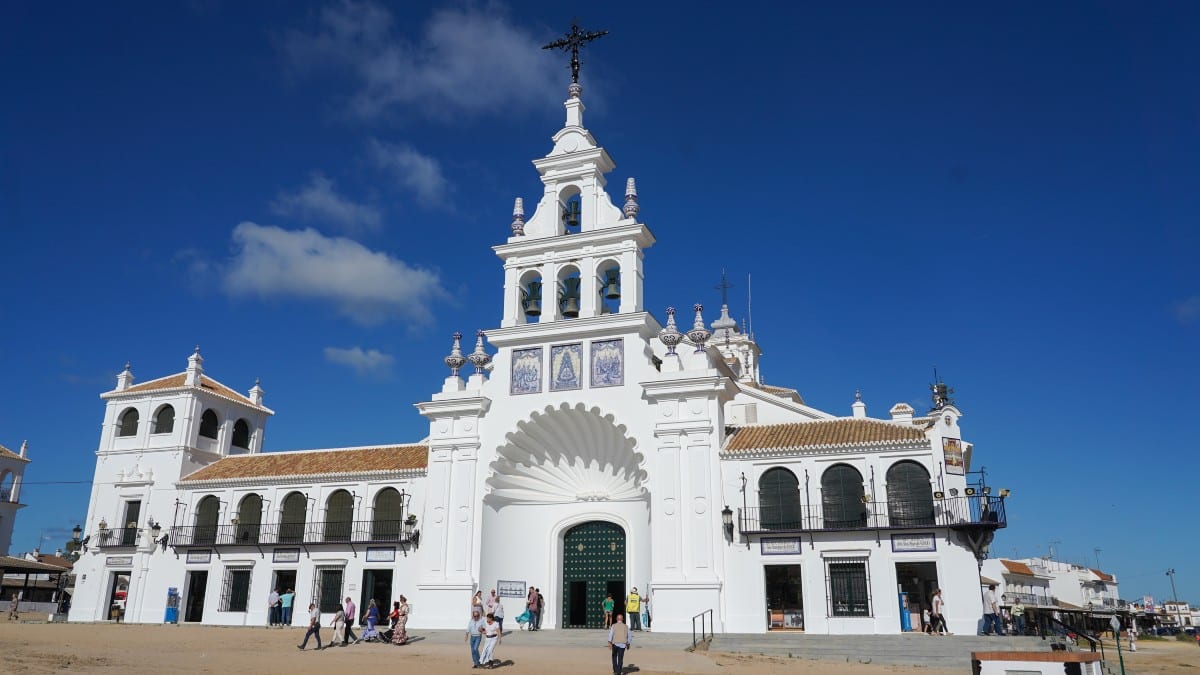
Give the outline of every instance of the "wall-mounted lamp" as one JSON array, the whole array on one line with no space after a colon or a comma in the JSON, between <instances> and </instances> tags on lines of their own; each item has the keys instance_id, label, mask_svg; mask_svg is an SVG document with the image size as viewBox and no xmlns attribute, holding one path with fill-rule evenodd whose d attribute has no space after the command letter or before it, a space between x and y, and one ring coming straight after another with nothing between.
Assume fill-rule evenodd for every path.
<instances>
[{"instance_id":1,"label":"wall-mounted lamp","mask_svg":"<svg viewBox=\"0 0 1200 675\"><path fill-rule=\"evenodd\" d=\"M1002 498L1006 498L1007 497L1011 494L1010 490L1006 488L1002 488L999 492L999 496Z\"/></svg>"},{"instance_id":2,"label":"wall-mounted lamp","mask_svg":"<svg viewBox=\"0 0 1200 675\"><path fill-rule=\"evenodd\" d=\"M102 534L108 531L108 525L105 518L103 516L98 524L98 528Z\"/></svg>"},{"instance_id":3,"label":"wall-mounted lamp","mask_svg":"<svg viewBox=\"0 0 1200 675\"><path fill-rule=\"evenodd\" d=\"M734 529L733 522L733 510L727 505L725 505L721 512L723 528L729 541L733 541L733 533Z\"/></svg>"},{"instance_id":4,"label":"wall-mounted lamp","mask_svg":"<svg viewBox=\"0 0 1200 675\"><path fill-rule=\"evenodd\" d=\"M950 488L949 492L951 497L953 497L957 496L959 492L957 488Z\"/></svg>"},{"instance_id":5,"label":"wall-mounted lamp","mask_svg":"<svg viewBox=\"0 0 1200 675\"><path fill-rule=\"evenodd\" d=\"M945 493L942 491L935 491L933 494L934 498L940 500L945 498Z\"/></svg>"},{"instance_id":6,"label":"wall-mounted lamp","mask_svg":"<svg viewBox=\"0 0 1200 675\"><path fill-rule=\"evenodd\" d=\"M77 524L72 530L72 537L75 542L79 542L82 534L82 528Z\"/></svg>"},{"instance_id":7,"label":"wall-mounted lamp","mask_svg":"<svg viewBox=\"0 0 1200 675\"><path fill-rule=\"evenodd\" d=\"M975 488L970 487L966 487L963 493L967 496L973 496L977 493L976 492Z\"/></svg>"},{"instance_id":8,"label":"wall-mounted lamp","mask_svg":"<svg viewBox=\"0 0 1200 675\"><path fill-rule=\"evenodd\" d=\"M991 487L983 487L982 490L982 494L985 495L990 495L992 491Z\"/></svg>"},{"instance_id":9,"label":"wall-mounted lamp","mask_svg":"<svg viewBox=\"0 0 1200 675\"><path fill-rule=\"evenodd\" d=\"M160 524L154 521L151 521L150 529L154 538L157 539L160 534L162 529Z\"/></svg>"}]
</instances>

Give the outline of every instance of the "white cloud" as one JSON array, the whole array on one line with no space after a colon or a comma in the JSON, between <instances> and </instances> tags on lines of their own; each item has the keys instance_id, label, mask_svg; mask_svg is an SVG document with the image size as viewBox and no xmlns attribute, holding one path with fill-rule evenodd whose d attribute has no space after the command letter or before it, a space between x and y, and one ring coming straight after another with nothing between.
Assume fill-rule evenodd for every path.
<instances>
[{"instance_id":1,"label":"white cloud","mask_svg":"<svg viewBox=\"0 0 1200 675\"><path fill-rule=\"evenodd\" d=\"M1176 303L1174 307L1174 311L1176 318L1180 323L1189 324L1200 321L1200 295L1196 295Z\"/></svg>"},{"instance_id":2,"label":"white cloud","mask_svg":"<svg viewBox=\"0 0 1200 675\"><path fill-rule=\"evenodd\" d=\"M357 203L337 193L334 182L320 172L313 172L308 183L295 192L281 192L271 204L271 210L279 215L295 218L301 222L332 225L349 232L376 231L382 225L381 211L373 206Z\"/></svg>"},{"instance_id":3,"label":"white cloud","mask_svg":"<svg viewBox=\"0 0 1200 675\"><path fill-rule=\"evenodd\" d=\"M351 348L324 347L324 355L327 361L333 363L350 367L360 376L372 375L377 376L384 376L389 375L395 360L393 356L386 354L374 349L364 350L360 347L356 346Z\"/></svg>"},{"instance_id":4,"label":"white cloud","mask_svg":"<svg viewBox=\"0 0 1200 675\"><path fill-rule=\"evenodd\" d=\"M393 144L371 139L368 145L368 154L377 167L390 171L402 186L414 192L422 203L429 205L440 203L448 190L448 184L436 159L422 154L406 144Z\"/></svg>"},{"instance_id":5,"label":"white cloud","mask_svg":"<svg viewBox=\"0 0 1200 675\"><path fill-rule=\"evenodd\" d=\"M401 319L414 324L427 324L433 316L429 305L448 296L436 272L411 265L386 253L374 251L351 239L325 236L312 229L292 230L243 222L233 230L234 255L224 269L223 288L232 296L289 297L329 302L341 313L362 324L375 324L391 319Z\"/></svg>"},{"instance_id":6,"label":"white cloud","mask_svg":"<svg viewBox=\"0 0 1200 675\"><path fill-rule=\"evenodd\" d=\"M283 35L279 45L288 63L300 73L330 67L349 72L357 87L349 102L351 113L369 119L393 109L413 110L435 118L452 120L455 113L478 114L501 107L509 115L514 107L540 107L562 100L566 83L562 60L543 52L534 34L514 24L499 6L447 8L435 11L416 40L396 32L392 13L381 4L344 0L321 10L314 31L291 30Z\"/></svg>"}]
</instances>

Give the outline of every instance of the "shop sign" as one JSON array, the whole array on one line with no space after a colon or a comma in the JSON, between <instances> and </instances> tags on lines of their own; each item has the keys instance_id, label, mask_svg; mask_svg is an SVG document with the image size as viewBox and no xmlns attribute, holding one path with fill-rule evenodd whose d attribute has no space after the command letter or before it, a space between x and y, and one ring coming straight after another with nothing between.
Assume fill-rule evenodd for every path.
<instances>
[{"instance_id":1,"label":"shop sign","mask_svg":"<svg viewBox=\"0 0 1200 675\"><path fill-rule=\"evenodd\" d=\"M368 547L366 553L366 562L372 563L377 562L395 562L396 556L396 551L395 547Z\"/></svg>"},{"instance_id":2,"label":"shop sign","mask_svg":"<svg viewBox=\"0 0 1200 675\"><path fill-rule=\"evenodd\" d=\"M133 556L111 556L106 558L106 566L112 567L127 566L131 566L133 561Z\"/></svg>"},{"instance_id":3,"label":"shop sign","mask_svg":"<svg viewBox=\"0 0 1200 675\"><path fill-rule=\"evenodd\" d=\"M186 557L186 563L191 564L208 564L211 560L211 550L204 549L206 550L189 550Z\"/></svg>"},{"instance_id":4,"label":"shop sign","mask_svg":"<svg viewBox=\"0 0 1200 675\"><path fill-rule=\"evenodd\" d=\"M915 534L895 534L891 535L892 551L897 553L908 552L931 552L936 551L936 538L934 533L919 533Z\"/></svg>"},{"instance_id":5,"label":"shop sign","mask_svg":"<svg viewBox=\"0 0 1200 675\"><path fill-rule=\"evenodd\" d=\"M300 558L300 548L291 548L289 549L275 549L273 552L273 563L298 563Z\"/></svg>"},{"instance_id":6,"label":"shop sign","mask_svg":"<svg viewBox=\"0 0 1200 675\"><path fill-rule=\"evenodd\" d=\"M760 540L760 549L762 555L793 555L801 553L801 539L798 537L794 538L765 538Z\"/></svg>"}]
</instances>

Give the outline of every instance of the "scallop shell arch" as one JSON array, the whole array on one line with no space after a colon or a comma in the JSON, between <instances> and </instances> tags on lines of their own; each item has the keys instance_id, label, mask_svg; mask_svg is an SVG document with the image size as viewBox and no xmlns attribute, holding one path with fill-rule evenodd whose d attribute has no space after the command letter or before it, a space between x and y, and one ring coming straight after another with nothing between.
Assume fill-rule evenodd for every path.
<instances>
[{"instance_id":1,"label":"scallop shell arch","mask_svg":"<svg viewBox=\"0 0 1200 675\"><path fill-rule=\"evenodd\" d=\"M508 503L556 503L642 499L646 498L644 456L636 451L636 441L628 436L625 426L616 424L611 414L602 414L597 407L587 408L582 403L572 407L565 403L558 407L549 406L517 424L517 430L509 433L490 466L491 474L486 482L489 490L486 500L497 505Z\"/></svg>"}]
</instances>

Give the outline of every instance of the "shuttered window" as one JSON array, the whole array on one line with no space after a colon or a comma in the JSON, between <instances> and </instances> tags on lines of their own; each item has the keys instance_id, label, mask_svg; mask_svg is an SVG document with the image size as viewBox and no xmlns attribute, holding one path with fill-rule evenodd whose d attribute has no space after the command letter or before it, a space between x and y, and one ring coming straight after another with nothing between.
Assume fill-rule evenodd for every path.
<instances>
[{"instance_id":1,"label":"shuttered window","mask_svg":"<svg viewBox=\"0 0 1200 675\"><path fill-rule=\"evenodd\" d=\"M284 499L281 517L279 536L280 543L298 543L304 541L304 535L308 501L305 495L298 492L292 492Z\"/></svg>"},{"instance_id":2,"label":"shuttered window","mask_svg":"<svg viewBox=\"0 0 1200 675\"><path fill-rule=\"evenodd\" d=\"M762 528L768 530L801 529L801 513L797 478L791 471L777 466L765 472L759 482L759 505L761 510L760 521Z\"/></svg>"},{"instance_id":3,"label":"shuttered window","mask_svg":"<svg viewBox=\"0 0 1200 675\"><path fill-rule=\"evenodd\" d=\"M887 472L888 515L891 527L919 527L932 525L934 520L932 488L928 471L919 463L911 461L901 461L891 466Z\"/></svg>"},{"instance_id":4,"label":"shuttered window","mask_svg":"<svg viewBox=\"0 0 1200 675\"><path fill-rule=\"evenodd\" d=\"M858 470L848 464L838 464L828 468L822 475L822 506L825 529L845 529L866 527L866 510L862 500L864 493L862 477Z\"/></svg>"},{"instance_id":5,"label":"shuttered window","mask_svg":"<svg viewBox=\"0 0 1200 675\"><path fill-rule=\"evenodd\" d=\"M348 491L338 490L331 495L327 502L326 521L324 527L324 541L349 541L351 537L351 530L353 518L354 501L353 497Z\"/></svg>"}]
</instances>

